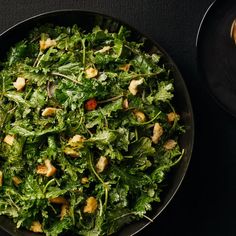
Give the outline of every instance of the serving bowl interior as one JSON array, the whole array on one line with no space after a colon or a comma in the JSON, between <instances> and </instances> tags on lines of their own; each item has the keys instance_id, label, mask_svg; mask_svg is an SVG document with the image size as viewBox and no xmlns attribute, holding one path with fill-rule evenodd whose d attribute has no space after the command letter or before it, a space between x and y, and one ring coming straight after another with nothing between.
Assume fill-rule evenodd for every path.
<instances>
[{"instance_id":1,"label":"serving bowl interior","mask_svg":"<svg viewBox=\"0 0 236 236\"><path fill-rule=\"evenodd\" d=\"M33 28L46 23L51 23L55 25L70 26L76 24L81 28L87 31L91 30L96 25L109 29L109 31L116 31L122 25L126 26L131 32L130 39L136 41L144 41L144 50L149 53L162 53L162 59L167 67L170 69L172 74L175 79L174 85L175 89L174 105L177 111L181 116L181 121L185 128L186 132L182 134L179 140L181 148L185 150L182 159L178 165L172 169L167 178L168 185L164 190L161 196L161 203L154 205L152 210L148 215L151 219L155 219L167 205L175 194L183 179L187 170L191 155L193 146L194 132L194 125L192 108L190 98L184 81L179 71L173 61L163 49L155 42L132 27L121 21L108 16L97 13L77 10L61 10L59 11L49 12L31 18L17 24L1 34L0 37L0 60L3 60L9 48L19 41L26 37ZM12 221L8 218L4 216L0 216L0 226L5 230L12 235L18 236L22 235L27 236L31 236L40 235L25 230L17 229ZM148 220L141 220L126 226L116 234L120 236L134 235L150 223Z\"/></svg>"}]
</instances>

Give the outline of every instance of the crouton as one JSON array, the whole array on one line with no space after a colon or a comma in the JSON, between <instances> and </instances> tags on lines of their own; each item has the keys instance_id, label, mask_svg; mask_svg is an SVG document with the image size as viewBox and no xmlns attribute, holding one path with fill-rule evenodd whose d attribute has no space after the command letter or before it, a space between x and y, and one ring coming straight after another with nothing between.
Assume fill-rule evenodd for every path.
<instances>
[{"instance_id":1,"label":"crouton","mask_svg":"<svg viewBox=\"0 0 236 236\"><path fill-rule=\"evenodd\" d=\"M40 42L40 51L43 51L48 48L52 46L56 46L57 42L56 44L56 41L51 39L52 38L48 38L45 40L40 40L39 44Z\"/></svg>"},{"instance_id":2,"label":"crouton","mask_svg":"<svg viewBox=\"0 0 236 236\"><path fill-rule=\"evenodd\" d=\"M90 180L86 177L84 177L81 179L81 183L84 184L88 183L89 181Z\"/></svg>"},{"instance_id":3,"label":"crouton","mask_svg":"<svg viewBox=\"0 0 236 236\"><path fill-rule=\"evenodd\" d=\"M86 204L83 211L85 213L90 213L90 214L95 212L97 208L98 205L97 202L96 198L92 197L90 197L86 200Z\"/></svg>"},{"instance_id":4,"label":"crouton","mask_svg":"<svg viewBox=\"0 0 236 236\"><path fill-rule=\"evenodd\" d=\"M177 144L177 142L175 140L171 139L169 139L169 141L168 139L164 145L164 147L166 150L170 150L174 148Z\"/></svg>"},{"instance_id":5,"label":"crouton","mask_svg":"<svg viewBox=\"0 0 236 236\"><path fill-rule=\"evenodd\" d=\"M13 137L15 136L10 135L6 135L3 141L4 142L11 146L12 146L15 138Z\"/></svg>"},{"instance_id":6,"label":"crouton","mask_svg":"<svg viewBox=\"0 0 236 236\"><path fill-rule=\"evenodd\" d=\"M153 130L153 136L150 138L152 138L152 142L155 144L157 144L159 140L163 133L163 129L159 123L155 123Z\"/></svg>"},{"instance_id":7,"label":"crouton","mask_svg":"<svg viewBox=\"0 0 236 236\"><path fill-rule=\"evenodd\" d=\"M72 156L70 157L76 158L80 156L79 152L78 152L73 149L69 147L65 147L64 149L64 153L67 155Z\"/></svg>"},{"instance_id":8,"label":"crouton","mask_svg":"<svg viewBox=\"0 0 236 236\"><path fill-rule=\"evenodd\" d=\"M65 216L69 213L69 204L63 204L61 207L60 220L63 220Z\"/></svg>"},{"instance_id":9,"label":"crouton","mask_svg":"<svg viewBox=\"0 0 236 236\"><path fill-rule=\"evenodd\" d=\"M140 111L136 110L133 111L135 112L133 112L136 117L138 122L143 123L141 122L145 122L146 118L144 113Z\"/></svg>"},{"instance_id":10,"label":"crouton","mask_svg":"<svg viewBox=\"0 0 236 236\"><path fill-rule=\"evenodd\" d=\"M55 174L57 170L56 169L51 163L50 160L46 159L44 162L46 163L43 165L41 165L37 166L37 171L36 169L37 174L45 175L45 176L49 177Z\"/></svg>"},{"instance_id":11,"label":"crouton","mask_svg":"<svg viewBox=\"0 0 236 236\"><path fill-rule=\"evenodd\" d=\"M68 202L64 197L58 196L60 197L50 198L49 199L50 204L51 203L58 204L68 204Z\"/></svg>"},{"instance_id":12,"label":"crouton","mask_svg":"<svg viewBox=\"0 0 236 236\"><path fill-rule=\"evenodd\" d=\"M178 114L174 112L171 112L167 114L167 121L170 123L174 122L176 119L179 119L179 115Z\"/></svg>"},{"instance_id":13,"label":"crouton","mask_svg":"<svg viewBox=\"0 0 236 236\"><path fill-rule=\"evenodd\" d=\"M124 99L123 101L123 105L122 103L124 109L128 109L129 107L128 99Z\"/></svg>"},{"instance_id":14,"label":"crouton","mask_svg":"<svg viewBox=\"0 0 236 236\"><path fill-rule=\"evenodd\" d=\"M99 173L103 172L106 167L108 164L108 160L105 156L101 156L98 161L96 165L96 171Z\"/></svg>"},{"instance_id":15,"label":"crouton","mask_svg":"<svg viewBox=\"0 0 236 236\"><path fill-rule=\"evenodd\" d=\"M15 186L17 186L22 183L22 181L19 177L15 176L13 178L12 176L12 180Z\"/></svg>"},{"instance_id":16,"label":"crouton","mask_svg":"<svg viewBox=\"0 0 236 236\"><path fill-rule=\"evenodd\" d=\"M48 107L44 109L42 113L42 116L46 117L49 116L54 116L55 115L57 110L59 110L57 108L49 107Z\"/></svg>"},{"instance_id":17,"label":"crouton","mask_svg":"<svg viewBox=\"0 0 236 236\"><path fill-rule=\"evenodd\" d=\"M19 77L18 77L14 83L13 81L13 86L15 87L17 91L20 91L25 87L26 83L25 78Z\"/></svg>"},{"instance_id":18,"label":"crouton","mask_svg":"<svg viewBox=\"0 0 236 236\"><path fill-rule=\"evenodd\" d=\"M129 71L131 64L125 64L121 66L120 65L119 69L125 71L125 72Z\"/></svg>"},{"instance_id":19,"label":"crouton","mask_svg":"<svg viewBox=\"0 0 236 236\"><path fill-rule=\"evenodd\" d=\"M98 72L98 70L94 68L91 67L85 70L86 78L93 78L97 76Z\"/></svg>"},{"instance_id":20,"label":"crouton","mask_svg":"<svg viewBox=\"0 0 236 236\"><path fill-rule=\"evenodd\" d=\"M43 232L41 223L38 221L33 221L31 226L30 229L32 231L36 233L42 233Z\"/></svg>"},{"instance_id":21,"label":"crouton","mask_svg":"<svg viewBox=\"0 0 236 236\"><path fill-rule=\"evenodd\" d=\"M83 141L84 143L85 138L83 136L79 135L75 135L69 140L68 144L72 147L77 147L79 144L79 146L82 145Z\"/></svg>"},{"instance_id":22,"label":"crouton","mask_svg":"<svg viewBox=\"0 0 236 236\"><path fill-rule=\"evenodd\" d=\"M130 92L132 95L136 95L138 92L138 86L142 84L144 82L144 78L142 78L138 80L133 80L131 81L129 86L128 88Z\"/></svg>"}]
</instances>

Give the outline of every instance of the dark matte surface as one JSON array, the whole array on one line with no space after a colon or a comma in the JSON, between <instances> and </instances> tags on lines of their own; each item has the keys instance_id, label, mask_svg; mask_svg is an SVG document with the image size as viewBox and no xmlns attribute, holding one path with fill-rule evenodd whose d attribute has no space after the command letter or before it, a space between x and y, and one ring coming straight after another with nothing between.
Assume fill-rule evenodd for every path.
<instances>
[{"instance_id":1,"label":"dark matte surface","mask_svg":"<svg viewBox=\"0 0 236 236\"><path fill-rule=\"evenodd\" d=\"M215 102L208 93L202 80L197 73L195 40L199 24L204 13L213 0L121 0L117 1L113 0L46 0L6 0L0 0L0 33L17 22L44 11L67 8L75 8L91 10L112 15L123 20L139 29L159 42L173 58L181 71L188 87L192 100L195 117L196 133L194 150L190 166L184 181L178 192L172 201L160 216L147 228L138 236L170 236L174 235L189 236L236 236L236 206L235 202L236 196L236 150L235 146L236 134L236 119L224 112ZM8 236L5 232L0 231L0 236Z\"/></svg>"}]
</instances>

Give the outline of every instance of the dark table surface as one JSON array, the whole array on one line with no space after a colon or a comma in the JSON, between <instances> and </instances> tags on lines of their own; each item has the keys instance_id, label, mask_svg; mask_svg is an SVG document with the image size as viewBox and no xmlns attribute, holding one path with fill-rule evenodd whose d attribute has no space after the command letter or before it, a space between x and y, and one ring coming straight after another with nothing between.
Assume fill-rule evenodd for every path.
<instances>
[{"instance_id":1,"label":"dark table surface","mask_svg":"<svg viewBox=\"0 0 236 236\"><path fill-rule=\"evenodd\" d=\"M236 206L235 202L236 196L236 150L235 146L236 134L236 119L222 110L209 95L202 80L197 72L196 53L195 41L199 25L204 13L213 0L118 0L39 0L0 0L0 33L20 21L39 13L57 9L69 9L73 8L91 10L114 16L125 21L155 39L173 58L180 70L188 87L192 102L195 118L196 131L194 149L190 165L186 176L179 190L169 205L159 217L138 236L147 235L170 236L174 235L191 236L199 235L204 236L236 236ZM8 234L0 230L0 236L8 236Z\"/></svg>"}]
</instances>

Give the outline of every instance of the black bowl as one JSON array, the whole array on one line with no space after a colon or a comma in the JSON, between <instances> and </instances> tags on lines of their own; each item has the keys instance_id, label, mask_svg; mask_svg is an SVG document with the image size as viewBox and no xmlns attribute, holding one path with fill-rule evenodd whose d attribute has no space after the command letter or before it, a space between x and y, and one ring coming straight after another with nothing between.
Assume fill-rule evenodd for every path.
<instances>
[{"instance_id":1,"label":"black bowl","mask_svg":"<svg viewBox=\"0 0 236 236\"><path fill-rule=\"evenodd\" d=\"M180 138L180 146L186 150L181 161L169 174L167 179L168 185L164 190L161 196L161 203L154 205L152 210L148 216L154 220L162 211L167 205L175 194L181 183L186 173L192 152L194 135L194 125L192 108L190 98L186 86L182 77L176 66L172 60L168 55L157 43L145 36L137 30L123 22L112 17L97 13L77 10L62 10L58 11L50 12L35 16L17 24L0 35L0 61L5 57L6 53L12 45L26 37L30 30L39 25L47 23L52 23L56 25L69 26L76 24L83 29L88 30L92 29L94 25L99 25L103 28L107 28L111 31L116 31L120 25L124 25L131 30L131 39L137 41L144 41L144 48L147 53L162 53L165 65L171 70L175 80L175 105L177 112L182 116L182 123L185 127L186 131ZM25 230L17 229L11 220L4 216L0 216L0 227L2 228L12 235L33 236L40 235ZM144 219L129 225L120 230L117 235L122 236L133 235L137 233L151 222Z\"/></svg>"}]
</instances>

